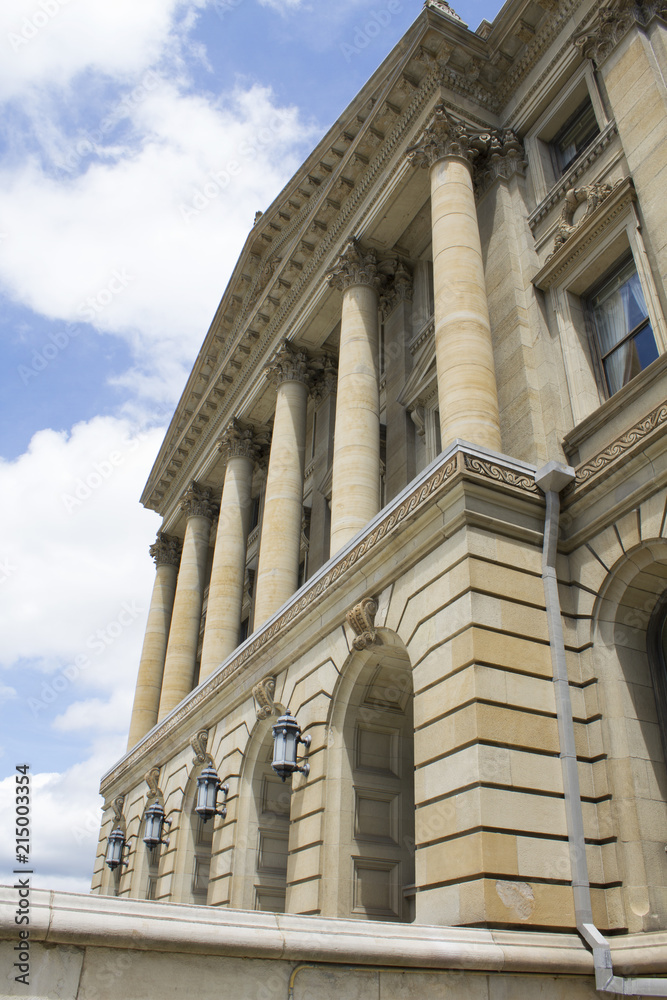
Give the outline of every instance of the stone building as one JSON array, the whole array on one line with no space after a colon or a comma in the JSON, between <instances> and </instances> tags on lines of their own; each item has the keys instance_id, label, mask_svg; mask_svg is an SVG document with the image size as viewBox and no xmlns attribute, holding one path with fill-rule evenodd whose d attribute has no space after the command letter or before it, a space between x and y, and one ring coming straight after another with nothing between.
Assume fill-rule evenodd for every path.
<instances>
[{"instance_id":1,"label":"stone building","mask_svg":"<svg viewBox=\"0 0 667 1000\"><path fill-rule=\"evenodd\" d=\"M125 942L139 921L145 955L132 974L136 983L158 951L170 983L193 967L192 951L245 992L249 982L276 982L275 995L410 996L532 997L593 996L596 990L667 996L667 983L646 978L667 972L667 679L665 675L667 596L667 196L667 5L649 0L508 0L496 20L471 31L445 2L427 0L410 29L269 208L258 215L206 337L141 499L164 519L153 549L156 577L139 672L127 753L102 780L105 809L92 891L117 898L77 904ZM308 770L283 783L272 770L272 727L288 708L309 740ZM206 823L194 812L197 778L211 764L227 787L226 814ZM167 842L151 850L143 844L147 808L157 801L171 823ZM117 827L132 845L126 864L110 871L104 862L109 835ZM103 951L102 930L87 945Z\"/></svg>"}]
</instances>

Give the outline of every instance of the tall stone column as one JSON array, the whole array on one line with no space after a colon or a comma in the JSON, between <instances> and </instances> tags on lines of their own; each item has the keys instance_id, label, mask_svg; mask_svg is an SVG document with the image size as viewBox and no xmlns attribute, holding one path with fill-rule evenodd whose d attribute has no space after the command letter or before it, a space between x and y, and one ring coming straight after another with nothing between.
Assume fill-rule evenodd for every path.
<instances>
[{"instance_id":1,"label":"tall stone column","mask_svg":"<svg viewBox=\"0 0 667 1000\"><path fill-rule=\"evenodd\" d=\"M310 369L307 356L285 341L266 373L277 383L276 406L269 460L260 543L254 618L255 629L263 623L297 590L301 538L307 402Z\"/></svg>"},{"instance_id":2,"label":"tall stone column","mask_svg":"<svg viewBox=\"0 0 667 1000\"><path fill-rule=\"evenodd\" d=\"M444 105L436 107L432 118L417 144L407 151L412 163L430 168L435 312L435 342L442 444L443 449L457 437L496 451L501 449L499 413L483 262L472 178L472 165L477 156L488 156L493 140L491 134L475 132L465 123L451 118Z\"/></svg>"},{"instance_id":3,"label":"tall stone column","mask_svg":"<svg viewBox=\"0 0 667 1000\"><path fill-rule=\"evenodd\" d=\"M134 747L157 722L165 658L182 546L179 538L160 532L149 551L156 564L156 574L140 661L127 749Z\"/></svg>"},{"instance_id":4,"label":"tall stone column","mask_svg":"<svg viewBox=\"0 0 667 1000\"><path fill-rule=\"evenodd\" d=\"M331 527L331 556L339 550L379 512L381 500L380 475L379 384L378 343L379 332L378 317L380 277L375 251L364 251L356 239L351 239L328 277L332 286L343 290L332 480Z\"/></svg>"},{"instance_id":5,"label":"tall stone column","mask_svg":"<svg viewBox=\"0 0 667 1000\"><path fill-rule=\"evenodd\" d=\"M250 524L252 476L258 445L251 429L245 428L236 420L232 420L222 436L220 448L226 460L226 468L209 590L200 674L200 681L210 675L233 651L238 645L245 573L247 538Z\"/></svg>"},{"instance_id":6,"label":"tall stone column","mask_svg":"<svg viewBox=\"0 0 667 1000\"><path fill-rule=\"evenodd\" d=\"M217 511L217 505L211 501L211 491L192 482L180 505L187 518L183 549L177 582L172 619L166 656L158 720L162 720L192 690L201 619L204 583L208 552L211 523Z\"/></svg>"}]
</instances>

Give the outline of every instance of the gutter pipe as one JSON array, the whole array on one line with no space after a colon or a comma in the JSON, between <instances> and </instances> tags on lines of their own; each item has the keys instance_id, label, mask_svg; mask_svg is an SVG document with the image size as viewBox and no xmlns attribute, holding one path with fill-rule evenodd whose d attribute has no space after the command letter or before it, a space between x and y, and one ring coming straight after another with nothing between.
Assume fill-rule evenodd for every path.
<instances>
[{"instance_id":1,"label":"gutter pipe","mask_svg":"<svg viewBox=\"0 0 667 1000\"><path fill-rule=\"evenodd\" d=\"M614 975L610 944L594 924L586 853L583 814L576 753L573 716L568 678L556 565L560 514L560 493L575 477L574 469L556 462L550 462L535 473L535 484L545 493L546 507L543 547L542 569L561 753L561 762L576 922L578 932L593 952L596 991L632 996L652 996L667 997L667 978L633 978Z\"/></svg>"}]
</instances>

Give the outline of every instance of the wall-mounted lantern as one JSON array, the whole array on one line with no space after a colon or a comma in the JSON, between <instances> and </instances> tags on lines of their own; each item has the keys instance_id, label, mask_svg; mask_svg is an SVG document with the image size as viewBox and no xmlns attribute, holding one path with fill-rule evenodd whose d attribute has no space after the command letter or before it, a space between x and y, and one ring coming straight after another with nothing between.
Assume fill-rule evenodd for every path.
<instances>
[{"instance_id":1,"label":"wall-mounted lantern","mask_svg":"<svg viewBox=\"0 0 667 1000\"><path fill-rule=\"evenodd\" d=\"M166 819L164 810L157 799L146 811L145 816L145 831L143 839L144 843L150 848L154 848L161 844L168 845L169 839L163 839L163 825L171 826L171 820Z\"/></svg>"},{"instance_id":2,"label":"wall-mounted lantern","mask_svg":"<svg viewBox=\"0 0 667 1000\"><path fill-rule=\"evenodd\" d=\"M110 834L108 838L105 861L112 872L122 864L129 863L123 859L123 853L125 849L130 853L130 845L126 840L125 835L120 827L116 827Z\"/></svg>"},{"instance_id":3,"label":"wall-mounted lantern","mask_svg":"<svg viewBox=\"0 0 667 1000\"><path fill-rule=\"evenodd\" d=\"M228 785L222 783L212 763L209 763L197 779L197 796L195 808L195 812L206 822L211 818L218 815L224 818L227 812L225 804L229 789ZM219 790L224 796L221 809L218 809L217 797Z\"/></svg>"},{"instance_id":4,"label":"wall-mounted lantern","mask_svg":"<svg viewBox=\"0 0 667 1000\"><path fill-rule=\"evenodd\" d=\"M311 736L302 737L300 726L287 709L284 715L279 718L278 722L273 726L274 752L272 767L284 783L288 776L297 771L307 776L310 770L308 762L298 763L297 758L298 743L303 744L307 750L311 743Z\"/></svg>"}]
</instances>

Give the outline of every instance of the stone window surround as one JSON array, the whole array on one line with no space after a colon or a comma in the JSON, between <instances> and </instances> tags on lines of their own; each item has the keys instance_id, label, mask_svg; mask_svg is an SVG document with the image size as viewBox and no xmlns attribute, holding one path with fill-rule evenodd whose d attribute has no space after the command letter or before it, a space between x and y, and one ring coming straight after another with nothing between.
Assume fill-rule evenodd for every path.
<instances>
[{"instance_id":1,"label":"stone window surround","mask_svg":"<svg viewBox=\"0 0 667 1000\"><path fill-rule=\"evenodd\" d=\"M601 133L610 123L596 82L592 66L588 61L575 73L526 134L524 138L524 145L530 168L536 205L545 200L552 189L561 183L563 176L557 175L552 160L550 144L555 135L586 97L590 98Z\"/></svg>"},{"instance_id":2,"label":"stone window surround","mask_svg":"<svg viewBox=\"0 0 667 1000\"><path fill-rule=\"evenodd\" d=\"M575 427L591 416L608 398L588 326L584 303L588 292L625 256L631 254L641 283L659 355L667 351L667 330L641 232L641 227L631 180L627 177L537 273L532 282L544 291L553 313L560 341L573 418Z\"/></svg>"}]
</instances>

